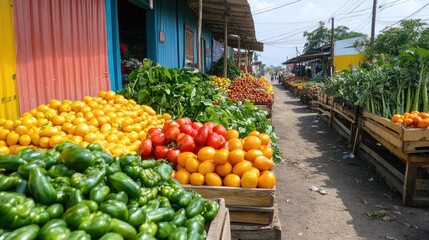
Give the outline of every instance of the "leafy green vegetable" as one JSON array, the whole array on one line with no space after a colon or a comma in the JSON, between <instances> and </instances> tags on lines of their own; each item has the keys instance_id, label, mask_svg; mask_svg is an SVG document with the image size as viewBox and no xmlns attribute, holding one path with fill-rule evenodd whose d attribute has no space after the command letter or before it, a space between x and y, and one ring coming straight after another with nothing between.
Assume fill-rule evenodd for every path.
<instances>
[{"instance_id":1,"label":"leafy green vegetable","mask_svg":"<svg viewBox=\"0 0 429 240\"><path fill-rule=\"evenodd\" d=\"M227 59L227 77L231 80L241 76L242 75L242 71L234 64L233 60L229 59ZM224 57L221 57L217 62L213 63L213 64L208 73L211 75L219 76L223 76L224 62Z\"/></svg>"}]
</instances>

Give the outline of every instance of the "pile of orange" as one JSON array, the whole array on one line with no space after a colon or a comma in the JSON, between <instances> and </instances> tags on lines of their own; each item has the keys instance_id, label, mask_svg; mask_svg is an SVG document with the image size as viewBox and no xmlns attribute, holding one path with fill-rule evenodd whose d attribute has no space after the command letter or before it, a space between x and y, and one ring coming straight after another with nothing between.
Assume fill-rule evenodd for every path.
<instances>
[{"instance_id":1,"label":"pile of orange","mask_svg":"<svg viewBox=\"0 0 429 240\"><path fill-rule=\"evenodd\" d=\"M407 112L403 114L394 114L391 119L392 122L408 126L414 128L425 128L429 127L429 112L425 112L413 111L409 113L407 113Z\"/></svg>"},{"instance_id":2,"label":"pile of orange","mask_svg":"<svg viewBox=\"0 0 429 240\"><path fill-rule=\"evenodd\" d=\"M179 153L177 170L174 177L183 184L218 186L240 187L249 188L273 188L276 182L276 178L273 172L269 171L274 167L274 162L272 161L273 149L269 147L270 139L269 135L255 131L251 132L249 135L242 139L238 138L238 130L231 129L227 131L227 148L216 150L213 147L207 146L200 149L197 154L190 152Z\"/></svg>"},{"instance_id":3,"label":"pile of orange","mask_svg":"<svg viewBox=\"0 0 429 240\"><path fill-rule=\"evenodd\" d=\"M118 156L124 153L133 152L137 151L148 130L153 127L162 127L165 121L171 118L168 114L158 115L151 107L143 105L138 105L135 101L126 99L122 95L118 95L112 91L100 91L97 97L86 96L80 101L62 100L53 99L47 104L42 104L28 112L24 113L18 120L12 120L0 119L0 152L8 154L15 153L21 149L26 147L45 148L51 148L57 144L66 141L71 141L84 147L90 143L96 142L101 144L108 153Z\"/></svg>"}]
</instances>

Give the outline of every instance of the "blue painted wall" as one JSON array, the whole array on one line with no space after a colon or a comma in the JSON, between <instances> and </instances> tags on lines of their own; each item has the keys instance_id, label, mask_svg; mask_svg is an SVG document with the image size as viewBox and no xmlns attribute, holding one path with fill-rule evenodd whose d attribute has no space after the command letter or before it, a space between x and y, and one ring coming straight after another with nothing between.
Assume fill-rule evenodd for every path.
<instances>
[{"instance_id":1,"label":"blue painted wall","mask_svg":"<svg viewBox=\"0 0 429 240\"><path fill-rule=\"evenodd\" d=\"M121 66L120 63L120 47L119 38L118 17L117 0L106 0L106 19L107 37L108 65L110 78L111 90L116 91L120 90L122 87Z\"/></svg>"}]
</instances>

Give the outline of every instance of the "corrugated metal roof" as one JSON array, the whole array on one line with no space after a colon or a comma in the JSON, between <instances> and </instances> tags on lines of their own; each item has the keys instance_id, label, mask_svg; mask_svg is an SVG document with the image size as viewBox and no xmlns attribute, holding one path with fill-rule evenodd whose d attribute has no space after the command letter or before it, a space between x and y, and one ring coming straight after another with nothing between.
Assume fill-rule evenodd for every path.
<instances>
[{"instance_id":1,"label":"corrugated metal roof","mask_svg":"<svg viewBox=\"0 0 429 240\"><path fill-rule=\"evenodd\" d=\"M17 91L16 81L14 77L16 70L16 60L15 45L14 32L13 15L12 0L0 0L0 37L0 45L2 49L0 52L0 118L10 119L13 120L19 118L19 111Z\"/></svg>"},{"instance_id":2,"label":"corrugated metal roof","mask_svg":"<svg viewBox=\"0 0 429 240\"><path fill-rule=\"evenodd\" d=\"M225 29L224 24L224 17L226 12L227 18L228 35L235 35L240 36L240 47L243 49L263 51L263 43L257 41L256 38L253 17L247 0L225 0L221 1L217 0L203 0L203 10L202 19L204 23L208 24L213 33L219 37L223 37ZM196 12L198 12L199 6L199 0L186 0L187 4ZM228 45L237 48L238 46L238 38L230 36L228 39Z\"/></svg>"},{"instance_id":3,"label":"corrugated metal roof","mask_svg":"<svg viewBox=\"0 0 429 240\"><path fill-rule=\"evenodd\" d=\"M17 51L17 78L20 100L20 109L22 113L44 103L48 103L50 99L55 98L60 100L67 99L75 100L81 99L86 95L96 96L99 90L110 90L107 60L107 46L105 8L105 0L99 0L86 1L74 0L66 1L46 0L41 1L14 1L15 17L15 32Z\"/></svg>"}]
</instances>

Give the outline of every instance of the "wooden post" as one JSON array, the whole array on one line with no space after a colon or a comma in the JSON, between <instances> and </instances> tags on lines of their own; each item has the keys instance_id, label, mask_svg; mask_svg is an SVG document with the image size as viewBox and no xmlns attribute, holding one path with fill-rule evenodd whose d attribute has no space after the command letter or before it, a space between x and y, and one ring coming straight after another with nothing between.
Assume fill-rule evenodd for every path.
<instances>
[{"instance_id":1,"label":"wooden post","mask_svg":"<svg viewBox=\"0 0 429 240\"><path fill-rule=\"evenodd\" d=\"M202 0L199 0L199 5L198 20L197 39L197 67L201 72L202 70L202 55L201 42L201 38L202 20L202 8L203 8L202 4Z\"/></svg>"},{"instance_id":2,"label":"wooden post","mask_svg":"<svg viewBox=\"0 0 429 240\"><path fill-rule=\"evenodd\" d=\"M223 74L226 79L227 76L227 64L228 56L227 58L228 50L228 41L227 24L227 15L225 11L224 22L224 29L225 27L224 34L224 66L223 70L224 70Z\"/></svg>"},{"instance_id":3,"label":"wooden post","mask_svg":"<svg viewBox=\"0 0 429 240\"><path fill-rule=\"evenodd\" d=\"M334 41L334 18L331 18L332 23L331 30L331 48L330 52L331 60L330 65L331 63L330 75L332 78L334 71L335 73L334 62L334 44L335 46Z\"/></svg>"},{"instance_id":4,"label":"wooden post","mask_svg":"<svg viewBox=\"0 0 429 240\"><path fill-rule=\"evenodd\" d=\"M238 62L237 66L240 67L241 58L241 54L240 41L240 36L237 37L238 45Z\"/></svg>"},{"instance_id":5,"label":"wooden post","mask_svg":"<svg viewBox=\"0 0 429 240\"><path fill-rule=\"evenodd\" d=\"M405 179L403 187L402 201L403 205L408 206L412 206L413 204L413 200L415 196L415 184L417 176L417 169L418 167L416 163L413 163L407 160L406 165Z\"/></svg>"}]
</instances>

